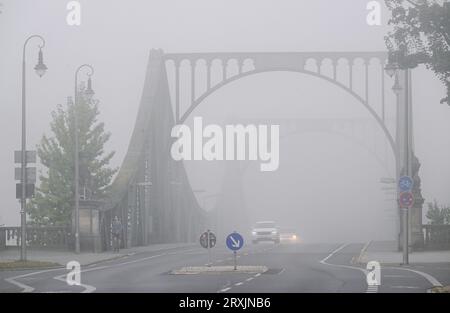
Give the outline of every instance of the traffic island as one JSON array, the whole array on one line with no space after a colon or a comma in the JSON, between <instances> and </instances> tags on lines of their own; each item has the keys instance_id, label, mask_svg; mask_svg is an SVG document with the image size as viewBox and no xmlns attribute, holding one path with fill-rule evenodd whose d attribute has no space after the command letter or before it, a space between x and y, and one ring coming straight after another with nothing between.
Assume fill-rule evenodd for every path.
<instances>
[{"instance_id":1,"label":"traffic island","mask_svg":"<svg viewBox=\"0 0 450 313\"><path fill-rule=\"evenodd\" d=\"M173 270L168 274L179 275L184 275L207 274L223 274L227 273L254 274L261 274L267 271L269 269L265 266L237 266L236 269L232 266L193 266L189 267L183 267L179 269Z\"/></svg>"}]
</instances>

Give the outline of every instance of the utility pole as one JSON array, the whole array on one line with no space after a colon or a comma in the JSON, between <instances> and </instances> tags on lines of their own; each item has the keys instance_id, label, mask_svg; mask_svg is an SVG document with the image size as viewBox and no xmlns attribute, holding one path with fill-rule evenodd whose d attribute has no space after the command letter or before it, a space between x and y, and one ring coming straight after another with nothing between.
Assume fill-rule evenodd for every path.
<instances>
[{"instance_id":1,"label":"utility pole","mask_svg":"<svg viewBox=\"0 0 450 313\"><path fill-rule=\"evenodd\" d=\"M74 128L75 148L74 165L75 169L74 174L74 185L75 219L75 251L77 254L80 253L80 237L79 230L80 232L79 219L79 154L79 150L78 117L78 101L79 97L78 82L78 74L82 68L88 68L90 71L88 75L88 86L85 92L85 95L88 101L91 101L94 94L91 84L91 77L94 73L94 70L92 66L88 64L84 64L79 66L75 72L74 95Z\"/></svg>"},{"instance_id":2,"label":"utility pole","mask_svg":"<svg viewBox=\"0 0 450 313\"><path fill-rule=\"evenodd\" d=\"M47 67L43 62L43 56L42 49L45 45L45 41L43 37L39 35L33 35L27 38L23 46L22 71L22 126L21 155L21 177L20 181L21 193L20 200L21 208L20 212L21 218L21 238L20 261L26 261L26 214L27 184L27 176L26 171L27 161L26 138L26 48L29 41L34 38L39 38L41 41L41 45L39 45L38 63L34 68L37 74L41 77L45 74Z\"/></svg>"}]
</instances>

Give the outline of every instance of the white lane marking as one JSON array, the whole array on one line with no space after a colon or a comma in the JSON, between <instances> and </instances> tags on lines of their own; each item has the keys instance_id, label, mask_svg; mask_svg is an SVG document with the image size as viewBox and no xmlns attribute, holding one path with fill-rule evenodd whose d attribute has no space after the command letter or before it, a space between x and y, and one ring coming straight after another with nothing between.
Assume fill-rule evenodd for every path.
<instances>
[{"instance_id":1,"label":"white lane marking","mask_svg":"<svg viewBox=\"0 0 450 313\"><path fill-rule=\"evenodd\" d=\"M360 271L364 273L364 278L368 277L367 276L368 271L365 269L357 267L345 265L333 264L327 262L327 260L340 251L349 245L348 243L342 245L333 251L326 257L320 261L321 264L338 267L343 268L351 269ZM367 289L366 292L367 294L369 291L369 289Z\"/></svg>"},{"instance_id":2,"label":"white lane marking","mask_svg":"<svg viewBox=\"0 0 450 313\"><path fill-rule=\"evenodd\" d=\"M368 289L367 287L366 293L377 293L378 291L378 286L376 285L370 285L372 286L368 286Z\"/></svg>"},{"instance_id":3,"label":"white lane marking","mask_svg":"<svg viewBox=\"0 0 450 313\"><path fill-rule=\"evenodd\" d=\"M84 284L80 284L79 286L84 288L86 289L81 292L84 293L91 293L95 291L96 289L96 287L90 285ZM98 266L98 267L81 270L80 273L84 273L96 270L104 269L112 266ZM63 275L59 275L52 278L59 281L60 281L64 283L67 283L66 277L67 279L67 274L61 274Z\"/></svg>"},{"instance_id":4,"label":"white lane marking","mask_svg":"<svg viewBox=\"0 0 450 313\"><path fill-rule=\"evenodd\" d=\"M420 271L407 268L391 267L384 267L384 269L393 269L409 271L417 274L423 277L434 287L442 287L443 285L435 278L429 274ZM335 250L329 255L327 257L320 261L320 263L333 266L347 268L353 269L357 269L361 271L366 275L367 275L368 271L362 268L355 267L343 265L339 265L327 263L326 261L336 253L344 248L349 244L344 244Z\"/></svg>"},{"instance_id":5,"label":"white lane marking","mask_svg":"<svg viewBox=\"0 0 450 313\"><path fill-rule=\"evenodd\" d=\"M337 265L326 263L326 261L330 258L336 253L343 249L350 244L344 244L342 245L333 251L326 257L320 261L320 263L328 265L332 265L337 266Z\"/></svg>"},{"instance_id":6,"label":"white lane marking","mask_svg":"<svg viewBox=\"0 0 450 313\"><path fill-rule=\"evenodd\" d=\"M357 258L357 263L361 263L361 260L363 256L365 253L365 252L371 243L372 242L371 240L367 242L363 247L360 252L360 253Z\"/></svg>"},{"instance_id":7,"label":"white lane marking","mask_svg":"<svg viewBox=\"0 0 450 313\"><path fill-rule=\"evenodd\" d=\"M57 269L52 269L34 272L7 278L4 280L18 287L24 289L20 292L34 292L35 288L19 282L17 280L25 277L32 276L48 272L65 270L62 268L55 268ZM166 253L162 253L164 254L155 255L148 257L135 260L111 265L107 266L102 266L91 268L85 270L81 270L81 272L86 272L96 270L100 270L102 269L134 263L166 255ZM85 292L91 290L95 287L85 285ZM61 281L60 276L65 276L66 274L57 276L52 278Z\"/></svg>"},{"instance_id":8,"label":"white lane marking","mask_svg":"<svg viewBox=\"0 0 450 313\"><path fill-rule=\"evenodd\" d=\"M166 253L162 253L164 254L155 255L148 257L142 258L135 260L130 261L106 266L101 266L79 271L82 273L105 269L135 263L163 256L168 254ZM84 284L79 285L84 288L86 289L81 293L91 293L95 291L96 287L90 285ZM52 277L56 280L63 281L61 282L66 282L66 274L64 274L54 277Z\"/></svg>"},{"instance_id":9,"label":"white lane marking","mask_svg":"<svg viewBox=\"0 0 450 313\"><path fill-rule=\"evenodd\" d=\"M386 268L392 269L403 270L412 272L417 274L423 277L434 287L442 287L443 285L434 277L429 274L416 270L405 268L392 267L388 267Z\"/></svg>"},{"instance_id":10,"label":"white lane marking","mask_svg":"<svg viewBox=\"0 0 450 313\"><path fill-rule=\"evenodd\" d=\"M83 287L85 290L82 291L82 293L91 293L95 291L97 289L93 286L89 285L80 283L81 284L77 286ZM66 274L65 274L58 276L54 277L54 279L60 281L64 283L66 283Z\"/></svg>"},{"instance_id":11,"label":"white lane marking","mask_svg":"<svg viewBox=\"0 0 450 313\"><path fill-rule=\"evenodd\" d=\"M39 292L42 293L71 293L71 291L66 291L60 290L62 291L49 291Z\"/></svg>"},{"instance_id":12,"label":"white lane marking","mask_svg":"<svg viewBox=\"0 0 450 313\"><path fill-rule=\"evenodd\" d=\"M30 276L39 274L53 271L62 270L61 268L56 268L58 269L52 269L35 272L25 274L12 277L8 278L5 278L5 282L6 281L18 287L24 289L20 292L31 292L35 290L36 289L32 287L21 283L15 280L22 278Z\"/></svg>"},{"instance_id":13,"label":"white lane marking","mask_svg":"<svg viewBox=\"0 0 450 313\"><path fill-rule=\"evenodd\" d=\"M412 276L398 275L383 275L383 277L390 278L412 278Z\"/></svg>"},{"instance_id":14,"label":"white lane marking","mask_svg":"<svg viewBox=\"0 0 450 313\"><path fill-rule=\"evenodd\" d=\"M404 289L418 289L421 287L413 286L389 286L389 288L393 288Z\"/></svg>"},{"instance_id":15,"label":"white lane marking","mask_svg":"<svg viewBox=\"0 0 450 313\"><path fill-rule=\"evenodd\" d=\"M155 255L148 257L142 258L135 260L130 261L121 263L118 263L110 266L108 267L120 266L135 263L151 259L167 255L167 253L163 253L161 254Z\"/></svg>"},{"instance_id":16,"label":"white lane marking","mask_svg":"<svg viewBox=\"0 0 450 313\"><path fill-rule=\"evenodd\" d=\"M258 273L253 276L255 277L250 277L241 282L236 283L233 285L238 286L243 285L245 281L249 282L253 280L255 278L260 276L261 274L262 273ZM271 248L263 249L262 249L258 251L251 251L244 253L242 254L246 256L247 255L257 253L261 253L272 249L275 247L269 247ZM227 287L220 290L217 292L225 292L231 289L231 287ZM228 258L224 260L219 260L215 262L221 262L234 259L231 257ZM240 258L241 256L242 255L238 255L237 258ZM280 272L280 273L284 271L284 269Z\"/></svg>"}]
</instances>

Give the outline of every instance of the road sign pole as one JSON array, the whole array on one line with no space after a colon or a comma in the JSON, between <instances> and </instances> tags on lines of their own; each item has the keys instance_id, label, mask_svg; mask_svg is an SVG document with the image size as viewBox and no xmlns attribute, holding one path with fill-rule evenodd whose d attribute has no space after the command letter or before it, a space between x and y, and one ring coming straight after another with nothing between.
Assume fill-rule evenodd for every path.
<instances>
[{"instance_id":1,"label":"road sign pole","mask_svg":"<svg viewBox=\"0 0 450 313\"><path fill-rule=\"evenodd\" d=\"M244 239L240 234L235 231L227 236L226 240L226 244L229 249L233 251L234 261L234 270L237 270L237 250L239 250L243 247L244 243Z\"/></svg>"},{"instance_id":2,"label":"road sign pole","mask_svg":"<svg viewBox=\"0 0 450 313\"><path fill-rule=\"evenodd\" d=\"M401 207L402 217L402 244L403 264L409 264L409 209L413 207L414 203L414 194L412 193L413 183L413 179L409 176L404 176L399 179L398 187L400 192L399 197L399 206Z\"/></svg>"},{"instance_id":3,"label":"road sign pole","mask_svg":"<svg viewBox=\"0 0 450 313\"><path fill-rule=\"evenodd\" d=\"M409 248L408 227L408 223L409 213L407 208L404 208L402 209L403 213L403 239L403 264L407 265L408 263L409 265Z\"/></svg>"},{"instance_id":4,"label":"road sign pole","mask_svg":"<svg viewBox=\"0 0 450 313\"><path fill-rule=\"evenodd\" d=\"M211 246L210 237L210 230L207 230L207 242L208 258L208 267L211 267L211 249L210 244Z\"/></svg>"}]
</instances>

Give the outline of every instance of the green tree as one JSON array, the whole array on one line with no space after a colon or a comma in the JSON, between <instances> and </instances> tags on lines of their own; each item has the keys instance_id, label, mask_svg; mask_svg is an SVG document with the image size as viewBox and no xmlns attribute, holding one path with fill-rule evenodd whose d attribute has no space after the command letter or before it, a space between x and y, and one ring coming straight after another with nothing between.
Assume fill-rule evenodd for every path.
<instances>
[{"instance_id":1,"label":"green tree","mask_svg":"<svg viewBox=\"0 0 450 313\"><path fill-rule=\"evenodd\" d=\"M427 68L432 70L440 80L447 87L447 95L440 102L450 104L450 2L447 0L385 0L386 5L390 10L392 14L389 24L393 25L393 29L385 38L387 47L390 52L391 62L393 58L399 64L401 69L413 68L420 64L424 64Z\"/></svg>"},{"instance_id":2,"label":"green tree","mask_svg":"<svg viewBox=\"0 0 450 313\"><path fill-rule=\"evenodd\" d=\"M86 100L81 90L77 107L70 100L66 106L59 105L52 113L51 130L52 136L44 135L38 147L37 152L41 163L45 168L40 174L40 185L37 189L35 197L31 200L28 210L32 223L42 225L70 225L74 200L74 137L74 117L76 112L78 119L80 186L80 193L83 197L87 193L89 199L102 199L106 194L112 178L118 169L111 169L108 165L115 152L105 153L104 146L111 134L104 131L104 123L98 121L98 102Z\"/></svg>"},{"instance_id":3,"label":"green tree","mask_svg":"<svg viewBox=\"0 0 450 313\"><path fill-rule=\"evenodd\" d=\"M426 216L430 221L430 224L442 225L445 224L450 224L450 207L445 207L441 206L435 201L432 203L428 203L428 210Z\"/></svg>"}]
</instances>

